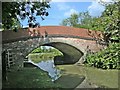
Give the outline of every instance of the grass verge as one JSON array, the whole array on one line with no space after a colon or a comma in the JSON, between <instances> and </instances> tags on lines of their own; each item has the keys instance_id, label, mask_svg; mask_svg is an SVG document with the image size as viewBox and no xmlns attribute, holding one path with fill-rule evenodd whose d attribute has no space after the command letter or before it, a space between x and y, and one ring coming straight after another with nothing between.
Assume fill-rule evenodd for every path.
<instances>
[{"instance_id":1,"label":"grass verge","mask_svg":"<svg viewBox=\"0 0 120 90\"><path fill-rule=\"evenodd\" d=\"M76 87L78 85L84 80L84 76L82 76L75 74L77 75L73 74L63 74L62 77L61 77L57 80L54 82L52 82L50 77L47 74L47 72L45 72L38 68L28 67L30 68L26 67L28 68L24 68L20 71L16 71L8 72L7 74L8 78L7 82L4 82L3 84L3 88L50 88L48 89L52 88L51 89L55 88L53 89L60 88L62 89L67 88L72 89Z\"/></svg>"},{"instance_id":2,"label":"grass verge","mask_svg":"<svg viewBox=\"0 0 120 90\"><path fill-rule=\"evenodd\" d=\"M38 68L24 68L20 71L16 71L10 72L7 73L8 79L8 81L7 82L3 84L3 88L54 88L52 87L57 88L61 86L57 84L55 84L55 83L51 81L51 79L47 74L47 72L45 72Z\"/></svg>"},{"instance_id":3,"label":"grass verge","mask_svg":"<svg viewBox=\"0 0 120 90\"><path fill-rule=\"evenodd\" d=\"M99 86L104 86L110 88L118 88L118 78L119 80L118 75L118 70L104 70L91 67L82 66L70 65L61 65L57 67L59 68L64 72L68 74L77 74L85 76L88 82L89 81L91 83L93 83Z\"/></svg>"}]
</instances>

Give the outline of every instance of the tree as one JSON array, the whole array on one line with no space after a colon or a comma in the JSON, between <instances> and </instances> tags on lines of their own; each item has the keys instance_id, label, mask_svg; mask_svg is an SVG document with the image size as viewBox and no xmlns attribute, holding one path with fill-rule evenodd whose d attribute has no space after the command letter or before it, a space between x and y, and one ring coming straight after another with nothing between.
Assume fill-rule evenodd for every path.
<instances>
[{"instance_id":1,"label":"tree","mask_svg":"<svg viewBox=\"0 0 120 90\"><path fill-rule=\"evenodd\" d=\"M61 23L61 25L65 26L69 26L69 19L67 18L68 19L63 19Z\"/></svg>"},{"instance_id":2,"label":"tree","mask_svg":"<svg viewBox=\"0 0 120 90\"><path fill-rule=\"evenodd\" d=\"M75 13L71 14L71 17L69 19L70 24L72 25L69 25L74 27L77 26L78 22L78 15Z\"/></svg>"},{"instance_id":3,"label":"tree","mask_svg":"<svg viewBox=\"0 0 120 90\"><path fill-rule=\"evenodd\" d=\"M89 28L88 29L93 28L91 27L92 25L90 24L94 23L91 21L93 21L93 17L90 16L88 11L84 12L80 12L79 15L79 21L80 19L79 24L80 22L79 27L85 28Z\"/></svg>"},{"instance_id":4,"label":"tree","mask_svg":"<svg viewBox=\"0 0 120 90\"><path fill-rule=\"evenodd\" d=\"M120 11L119 13L120 7L120 1L118 1L111 4L106 4L106 8L104 12L103 12L101 17L98 18L97 22L95 22L94 26L96 24L95 28L99 29L100 28L103 32L104 30L104 32L106 39L107 42L119 42L120 38L119 36L120 32L119 33L120 27Z\"/></svg>"},{"instance_id":5,"label":"tree","mask_svg":"<svg viewBox=\"0 0 120 90\"><path fill-rule=\"evenodd\" d=\"M119 11L120 7L119 4L120 6L120 1L118 2L113 3L115 4L111 4L107 6L105 12L103 12L102 18L103 16L102 21L102 22L106 22L104 26L105 30L106 36L110 36L108 37L110 42L113 41L119 41L120 40L119 33L120 35L119 29L120 31L120 15L119 17L120 13Z\"/></svg>"},{"instance_id":6,"label":"tree","mask_svg":"<svg viewBox=\"0 0 120 90\"><path fill-rule=\"evenodd\" d=\"M90 25L93 19L89 14L88 12L81 12L78 14L75 13L71 14L72 15L68 18L63 20L61 24L61 25L68 26L76 27L85 28L91 28L91 25Z\"/></svg>"},{"instance_id":7,"label":"tree","mask_svg":"<svg viewBox=\"0 0 120 90\"><path fill-rule=\"evenodd\" d=\"M48 7L49 9L50 7L49 1L44 1L46 2L2 2L2 24L4 29L14 29L16 32L16 29L20 27L21 25L19 20L23 20L27 18L28 20L29 27L34 27L38 25L39 25L36 21L35 15L36 16L41 16L41 19L44 20L44 16L48 16L49 14L47 11Z\"/></svg>"},{"instance_id":8,"label":"tree","mask_svg":"<svg viewBox=\"0 0 120 90\"><path fill-rule=\"evenodd\" d=\"M77 18L79 18L78 15L79 14L74 13L72 14L71 15L69 18L63 20L61 24L61 25L66 26L70 26L77 27L79 19Z\"/></svg>"},{"instance_id":9,"label":"tree","mask_svg":"<svg viewBox=\"0 0 120 90\"><path fill-rule=\"evenodd\" d=\"M96 68L111 69L120 69L120 59L119 61L120 53L120 36L119 38L120 30L119 32L120 28L120 15L119 17L120 13L119 11L120 9L120 0L116 2L112 2L111 4L104 4L106 7L105 11L101 14L103 15L99 17L95 23L94 21L94 28L99 29L99 28L104 31L104 36L105 36L104 40L108 43L108 47L106 49L99 52L95 54L88 55L86 61L84 62L91 66L98 67Z\"/></svg>"}]
</instances>

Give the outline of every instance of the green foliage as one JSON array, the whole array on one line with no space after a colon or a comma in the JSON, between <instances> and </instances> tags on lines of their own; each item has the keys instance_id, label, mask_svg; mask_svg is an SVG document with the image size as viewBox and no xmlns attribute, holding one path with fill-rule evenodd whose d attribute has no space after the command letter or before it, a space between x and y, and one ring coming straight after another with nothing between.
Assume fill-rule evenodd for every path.
<instances>
[{"instance_id":1,"label":"green foliage","mask_svg":"<svg viewBox=\"0 0 120 90\"><path fill-rule=\"evenodd\" d=\"M16 31L16 29L20 28L21 25L20 20L23 20L28 19L29 28L30 27L34 27L38 25L38 22L37 24L36 20L35 16L40 16L42 20L44 20L43 16L48 16L49 14L48 15L47 9L50 8L49 2L48 1L44 2L46 1L42 2L21 2L17 1L19 2L2 2L2 25L4 29L11 29Z\"/></svg>"},{"instance_id":2,"label":"green foliage","mask_svg":"<svg viewBox=\"0 0 120 90\"><path fill-rule=\"evenodd\" d=\"M60 53L56 54L58 53L41 53L37 54L29 54L30 59L35 63L40 63L38 62L45 60L43 61L48 60L53 60L55 56L62 56L62 54Z\"/></svg>"},{"instance_id":3,"label":"green foliage","mask_svg":"<svg viewBox=\"0 0 120 90\"><path fill-rule=\"evenodd\" d=\"M79 15L75 13L71 14L72 15L68 18L63 20L61 24L62 25L66 26L70 26L77 27L78 22L79 20L78 21Z\"/></svg>"},{"instance_id":4,"label":"green foliage","mask_svg":"<svg viewBox=\"0 0 120 90\"><path fill-rule=\"evenodd\" d=\"M54 48L45 49L47 48L43 46L41 49L41 47L34 49L31 53L31 54L38 53L48 53L59 54L57 55L62 54L60 51Z\"/></svg>"},{"instance_id":5,"label":"green foliage","mask_svg":"<svg viewBox=\"0 0 120 90\"><path fill-rule=\"evenodd\" d=\"M11 26L15 27L17 24L21 24L20 23L21 22L17 21L18 23L14 22L17 20L17 15L16 17L15 12L17 12L17 9L14 8L18 8L17 2L11 3L13 2L2 2L2 26L4 29L8 29L13 27Z\"/></svg>"},{"instance_id":6,"label":"green foliage","mask_svg":"<svg viewBox=\"0 0 120 90\"><path fill-rule=\"evenodd\" d=\"M62 20L61 25L66 26L70 26L74 27L83 28L94 30L95 30L103 31L103 27L99 26L101 25L97 25L101 23L101 22L100 18L92 17L90 16L88 11L84 12L80 12L79 14L73 13L69 18L63 19L63 22Z\"/></svg>"},{"instance_id":7,"label":"green foliage","mask_svg":"<svg viewBox=\"0 0 120 90\"><path fill-rule=\"evenodd\" d=\"M89 23L90 24L93 18L90 16L88 12L81 12L78 14L75 13L71 14L72 15L68 18L64 19L63 20L61 23L61 25L68 26L78 27L83 28L83 27L86 28L90 28L89 25L90 27Z\"/></svg>"},{"instance_id":8,"label":"green foliage","mask_svg":"<svg viewBox=\"0 0 120 90\"><path fill-rule=\"evenodd\" d=\"M106 48L106 49L99 52L95 54L88 54L86 59L85 64L90 65L88 66L93 66L98 68L107 69L120 69L120 58L119 60L120 54L120 44L118 43L114 43L116 44L110 44L110 46Z\"/></svg>"},{"instance_id":9,"label":"green foliage","mask_svg":"<svg viewBox=\"0 0 120 90\"><path fill-rule=\"evenodd\" d=\"M41 48L37 48L35 49L30 53L41 53L43 50Z\"/></svg>"},{"instance_id":10,"label":"green foliage","mask_svg":"<svg viewBox=\"0 0 120 90\"><path fill-rule=\"evenodd\" d=\"M120 38L119 36L120 32L119 33L120 27L120 11L119 13L120 5L120 1L116 2L118 1L115 2L111 4L106 5L106 8L104 12L103 12L101 17L97 18L97 21L95 22L94 29L95 27L98 31L99 29L103 31L104 31L104 32L106 39L107 42L117 42L115 41L119 42Z\"/></svg>"},{"instance_id":11,"label":"green foliage","mask_svg":"<svg viewBox=\"0 0 120 90\"><path fill-rule=\"evenodd\" d=\"M86 63L91 66L98 67L96 68L111 69L120 69L120 59L119 61L120 53L120 44L119 42L120 38L119 33L120 35L119 29L120 31L120 18L119 20L120 16L119 17L120 13L119 11L120 7L120 1L117 2L115 2L111 4L106 5L106 8L104 12L103 12L101 17L97 18L96 17L96 22L94 22L94 28L97 30L102 29L100 30L104 31L105 37L105 41L108 42L109 47L108 45L107 49L104 50L95 54L96 55L91 54L93 55L88 55L87 58Z\"/></svg>"},{"instance_id":12,"label":"green foliage","mask_svg":"<svg viewBox=\"0 0 120 90\"><path fill-rule=\"evenodd\" d=\"M53 60L55 56L62 56L63 54L58 50L54 48L51 48L47 49L43 46L42 48L38 48L33 50L29 55L30 59L34 62L37 63L43 60Z\"/></svg>"}]
</instances>

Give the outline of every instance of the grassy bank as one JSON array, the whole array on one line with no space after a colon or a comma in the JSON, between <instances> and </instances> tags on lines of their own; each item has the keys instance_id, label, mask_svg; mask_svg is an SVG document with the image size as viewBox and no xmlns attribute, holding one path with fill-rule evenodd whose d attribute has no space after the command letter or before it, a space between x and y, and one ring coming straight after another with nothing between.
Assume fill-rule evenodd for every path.
<instances>
[{"instance_id":1,"label":"grassy bank","mask_svg":"<svg viewBox=\"0 0 120 90\"><path fill-rule=\"evenodd\" d=\"M55 84L53 83L50 78L47 74L47 72L45 72L37 68L24 68L20 71L9 72L7 73L8 79L8 80L4 85L5 88L46 88L50 87L48 88L54 88L52 87L57 88L61 86L57 84Z\"/></svg>"},{"instance_id":2,"label":"grassy bank","mask_svg":"<svg viewBox=\"0 0 120 90\"><path fill-rule=\"evenodd\" d=\"M118 78L119 80L118 75L118 70L106 70L98 69L91 67L87 67L83 69L87 70L86 71L87 78L92 82L95 83L100 86L105 86L111 88L118 88Z\"/></svg>"},{"instance_id":3,"label":"grassy bank","mask_svg":"<svg viewBox=\"0 0 120 90\"><path fill-rule=\"evenodd\" d=\"M118 86L118 70L104 70L91 67L82 66L74 65L58 65L57 68L61 69L62 73L62 75L57 81L53 82L52 82L50 77L48 76L47 72L44 71L38 68L32 67L23 68L22 70L18 71L7 72L8 80L5 84L4 82L3 85L5 88L73 88L77 87L83 80L85 75L85 80L86 78L89 83L93 83L99 86L103 86L111 88L117 88ZM30 54L30 59L31 57L32 61L36 63L41 61L44 60L52 60L55 54L51 53L39 53L37 54Z\"/></svg>"},{"instance_id":4,"label":"grassy bank","mask_svg":"<svg viewBox=\"0 0 120 90\"><path fill-rule=\"evenodd\" d=\"M106 70L98 69L91 67L82 66L70 65L62 65L57 67L59 68L64 72L68 74L72 74L70 73L75 74L77 74L86 76L86 78L89 83L93 83L99 86L103 86L111 88L118 88L118 70Z\"/></svg>"},{"instance_id":5,"label":"grassy bank","mask_svg":"<svg viewBox=\"0 0 120 90\"><path fill-rule=\"evenodd\" d=\"M56 67L62 70L62 75L59 79L54 82L52 82L50 77L46 74L48 73L41 70L42 69L34 68L24 68L20 71L16 71L8 72L7 74L8 78L7 82L3 84L4 88L74 88L78 86L84 79L84 75L85 77L89 83L93 83L99 86L103 86L111 88L117 88L118 86L118 71L116 70L105 70L97 69L90 67L83 66L69 65L61 65Z\"/></svg>"},{"instance_id":6,"label":"grassy bank","mask_svg":"<svg viewBox=\"0 0 120 90\"><path fill-rule=\"evenodd\" d=\"M47 72L45 72L38 68L28 67L30 68L26 67L28 68L24 68L20 71L17 71L7 72L8 79L6 83L5 81L3 84L3 88L50 88L48 89L53 88L74 88L81 83L84 79L84 77L82 76L77 75L73 74L63 74L62 77L61 77L57 80L54 82L52 82L50 77L47 74Z\"/></svg>"}]
</instances>

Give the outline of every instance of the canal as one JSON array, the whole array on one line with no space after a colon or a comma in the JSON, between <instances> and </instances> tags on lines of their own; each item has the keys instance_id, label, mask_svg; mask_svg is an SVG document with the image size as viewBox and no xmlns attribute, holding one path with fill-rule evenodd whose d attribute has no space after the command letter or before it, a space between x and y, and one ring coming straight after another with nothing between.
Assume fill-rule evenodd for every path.
<instances>
[{"instance_id":1,"label":"canal","mask_svg":"<svg viewBox=\"0 0 120 90\"><path fill-rule=\"evenodd\" d=\"M62 84L60 85L64 88L104 88L111 87L115 88L118 87L118 70L105 70L97 69L92 67L88 67L84 65L75 64L71 65L54 65L54 60L49 60L49 59L47 60L43 60L39 62L36 63L32 62L34 64L41 69L47 72L49 76L50 77L52 82ZM30 61L31 63L31 60Z\"/></svg>"},{"instance_id":2,"label":"canal","mask_svg":"<svg viewBox=\"0 0 120 90\"><path fill-rule=\"evenodd\" d=\"M61 87L67 88L71 88L75 87L82 88L96 88L103 87L101 88L108 87L118 87L118 70L107 70L97 69L92 67L88 67L84 65L75 64L67 65L54 65L54 61L53 58L49 57L51 58L47 58L43 60L39 60L41 61L39 63L38 61L36 65L41 69L47 72L53 82L59 83L63 86ZM48 53L48 55L46 54L48 57L49 55ZM36 58L38 57L36 56L35 56ZM33 61L35 61L34 59ZM114 78L111 78L112 77Z\"/></svg>"},{"instance_id":3,"label":"canal","mask_svg":"<svg viewBox=\"0 0 120 90\"><path fill-rule=\"evenodd\" d=\"M36 66L40 69L46 72L47 72L48 76L52 79L50 80L55 83L59 83L62 87L63 88L74 88L78 86L78 85L84 81L85 78L86 77L81 74L79 74L79 70L78 69L74 70L76 71L71 73L66 72L66 70L62 67L66 66L70 66L68 68L71 67L71 70L73 71L75 68L76 67L72 67L71 66L74 66L72 65L56 65L54 64L54 60L50 60L50 58L48 59L49 58L45 58L48 60L40 60L40 62L36 62L36 63L32 61L35 61L31 59L30 56L32 56L33 59L33 57L36 58L34 57L38 58L32 54L32 55L29 55L28 62L26 63L30 64L31 63Z\"/></svg>"},{"instance_id":4,"label":"canal","mask_svg":"<svg viewBox=\"0 0 120 90\"><path fill-rule=\"evenodd\" d=\"M75 64L65 65L54 65L54 57L60 55L62 55L62 53L57 53L59 52L54 49L45 50L45 49L41 51L37 49L38 50L36 50L32 52L27 56L28 60L23 64L26 66L19 71L13 71L13 69L9 70L7 73L7 81L5 82L3 82L3 88L68 88L72 90L78 88L102 88L106 87L113 88L117 88L118 86L118 70L104 70L91 67L88 67L84 65ZM41 53L38 53L39 52Z\"/></svg>"}]
</instances>

